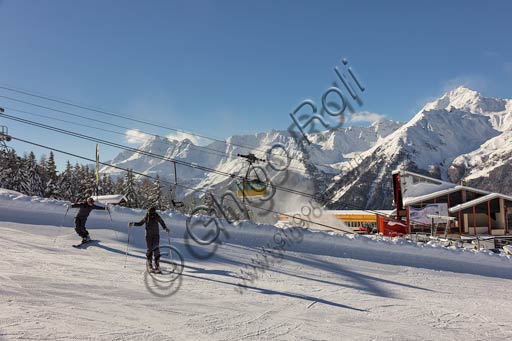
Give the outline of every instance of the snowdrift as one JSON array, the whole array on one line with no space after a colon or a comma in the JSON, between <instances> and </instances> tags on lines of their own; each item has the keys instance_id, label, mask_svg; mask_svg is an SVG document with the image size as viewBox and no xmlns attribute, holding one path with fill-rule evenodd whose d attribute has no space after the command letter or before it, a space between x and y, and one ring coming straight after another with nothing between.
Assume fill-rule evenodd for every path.
<instances>
[{"instance_id":1,"label":"snowdrift","mask_svg":"<svg viewBox=\"0 0 512 341\"><path fill-rule=\"evenodd\" d=\"M512 279L512 257L504 252L500 254L485 250L478 251L469 249L446 248L434 243L416 244L405 239L351 235L343 235L338 233L302 229L303 236L299 242L284 245L285 257L291 257L287 252L357 259L372 262L475 274ZM43 225L74 227L72 219L77 209L70 209L65 217L68 202L57 200L26 196L16 192L0 189L0 222L5 221ZM221 245L226 244L249 247L248 256L257 249L267 245L274 245L282 236L275 237L284 229L270 225L260 225L245 221L233 225L221 220L223 227L227 233L221 233L219 238ZM114 239L120 242L126 241L129 221L139 221L145 214L144 210L116 206L111 208L112 222L107 211L93 211L86 225L94 237L94 229L114 230ZM185 246L185 239L191 248L201 255L210 252L211 246L201 246L186 238L185 215L178 213L167 211L160 213L171 230L171 239L189 259L196 257ZM134 247L145 248L144 228L132 228L132 243ZM162 239L166 240L166 236L162 231ZM70 228L70 236L75 233ZM216 255L211 260L216 262Z\"/></svg>"}]
</instances>

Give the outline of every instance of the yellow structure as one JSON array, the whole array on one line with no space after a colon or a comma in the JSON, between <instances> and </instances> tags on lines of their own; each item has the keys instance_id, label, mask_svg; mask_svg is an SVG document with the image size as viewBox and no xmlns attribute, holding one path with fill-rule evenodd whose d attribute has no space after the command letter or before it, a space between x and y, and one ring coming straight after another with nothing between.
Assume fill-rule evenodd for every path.
<instances>
[{"instance_id":1,"label":"yellow structure","mask_svg":"<svg viewBox=\"0 0 512 341\"><path fill-rule=\"evenodd\" d=\"M296 225L301 222L296 218L294 222L292 217L297 217L315 222L323 222L328 225L332 223L332 218L335 218L340 221L340 227L344 225L348 227L355 232L364 232L377 231L377 215L389 216L392 212L391 210L365 211L363 210L321 210L321 217L315 216L305 216L299 213L290 213L287 215L280 215L280 221L292 225ZM307 227L310 227L315 229L326 230L326 228L312 224L306 224Z\"/></svg>"}]
</instances>

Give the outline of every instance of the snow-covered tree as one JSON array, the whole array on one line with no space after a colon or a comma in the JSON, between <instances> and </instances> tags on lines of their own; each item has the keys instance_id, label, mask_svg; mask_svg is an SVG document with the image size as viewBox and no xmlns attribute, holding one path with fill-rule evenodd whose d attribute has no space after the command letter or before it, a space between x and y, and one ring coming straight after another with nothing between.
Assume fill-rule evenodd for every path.
<instances>
[{"instance_id":1,"label":"snow-covered tree","mask_svg":"<svg viewBox=\"0 0 512 341\"><path fill-rule=\"evenodd\" d=\"M113 189L114 187L113 193L116 194L124 193L124 178L120 176L116 179Z\"/></svg>"},{"instance_id":2,"label":"snow-covered tree","mask_svg":"<svg viewBox=\"0 0 512 341\"><path fill-rule=\"evenodd\" d=\"M108 173L103 173L100 180L100 194L105 195L114 194L114 185L110 176Z\"/></svg>"},{"instance_id":3,"label":"snow-covered tree","mask_svg":"<svg viewBox=\"0 0 512 341\"><path fill-rule=\"evenodd\" d=\"M31 151L23 162L22 170L21 171L23 179L22 187L25 194L32 196L43 196L44 192L44 188L41 173L42 173L41 169L37 163L35 156L35 154Z\"/></svg>"},{"instance_id":4,"label":"snow-covered tree","mask_svg":"<svg viewBox=\"0 0 512 341\"><path fill-rule=\"evenodd\" d=\"M128 203L127 204L128 207L136 208L139 207L139 200L137 190L137 186L135 178L132 169L128 169L125 178L123 182L123 193L127 199Z\"/></svg>"},{"instance_id":5,"label":"snow-covered tree","mask_svg":"<svg viewBox=\"0 0 512 341\"><path fill-rule=\"evenodd\" d=\"M58 189L58 197L67 200L73 201L76 199L75 194L73 191L73 187L72 183L73 179L73 169L69 160L67 160L65 171L61 173L58 179L57 185Z\"/></svg>"},{"instance_id":6,"label":"snow-covered tree","mask_svg":"<svg viewBox=\"0 0 512 341\"><path fill-rule=\"evenodd\" d=\"M157 175L154 181L149 187L147 202L146 204L147 208L154 207L155 207L160 210L160 209L164 209L164 203L162 190L159 176Z\"/></svg>"},{"instance_id":7,"label":"snow-covered tree","mask_svg":"<svg viewBox=\"0 0 512 341\"><path fill-rule=\"evenodd\" d=\"M14 150L7 151L0 151L0 187L21 192L21 185L22 181L21 172L21 161Z\"/></svg>"},{"instance_id":8,"label":"snow-covered tree","mask_svg":"<svg viewBox=\"0 0 512 341\"><path fill-rule=\"evenodd\" d=\"M61 198L61 191L59 187L59 178L57 173L57 169L55 161L53 152L51 151L48 159L41 162L41 166L43 170L44 194L45 197L52 198Z\"/></svg>"}]
</instances>

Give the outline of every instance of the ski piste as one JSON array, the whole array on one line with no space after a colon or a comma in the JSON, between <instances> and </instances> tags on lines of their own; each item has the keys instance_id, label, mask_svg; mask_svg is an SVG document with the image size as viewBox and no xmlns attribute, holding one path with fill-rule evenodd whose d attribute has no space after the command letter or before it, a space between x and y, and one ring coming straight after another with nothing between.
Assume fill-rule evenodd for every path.
<instances>
[{"instance_id":1,"label":"ski piste","mask_svg":"<svg viewBox=\"0 0 512 341\"><path fill-rule=\"evenodd\" d=\"M78 243L80 244L77 244L71 245L75 248L79 248L83 246L84 245L90 244L92 243L99 242L99 240L89 240L89 241Z\"/></svg>"}]
</instances>

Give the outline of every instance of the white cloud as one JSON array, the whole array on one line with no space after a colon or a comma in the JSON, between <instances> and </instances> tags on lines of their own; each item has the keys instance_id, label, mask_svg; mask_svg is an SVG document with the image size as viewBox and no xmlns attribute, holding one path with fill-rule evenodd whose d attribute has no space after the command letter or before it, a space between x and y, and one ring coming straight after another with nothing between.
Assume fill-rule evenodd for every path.
<instances>
[{"instance_id":1,"label":"white cloud","mask_svg":"<svg viewBox=\"0 0 512 341\"><path fill-rule=\"evenodd\" d=\"M482 92L488 88L489 82L485 77L477 75L461 75L447 80L442 83L443 93L454 89L460 86L464 86L473 90Z\"/></svg>"},{"instance_id":2,"label":"white cloud","mask_svg":"<svg viewBox=\"0 0 512 341\"><path fill-rule=\"evenodd\" d=\"M128 143L140 143L151 138L152 138L152 136L145 133L140 132L138 129L131 129L126 131L125 136L126 139Z\"/></svg>"},{"instance_id":3,"label":"white cloud","mask_svg":"<svg viewBox=\"0 0 512 341\"><path fill-rule=\"evenodd\" d=\"M194 145L205 146L212 142L210 139L204 138L184 132L176 132L166 136L168 139L182 141L186 139L190 140Z\"/></svg>"},{"instance_id":4,"label":"white cloud","mask_svg":"<svg viewBox=\"0 0 512 341\"><path fill-rule=\"evenodd\" d=\"M380 114L364 111L352 114L351 117L350 122L368 122L372 123L383 120L385 116Z\"/></svg>"}]
</instances>

